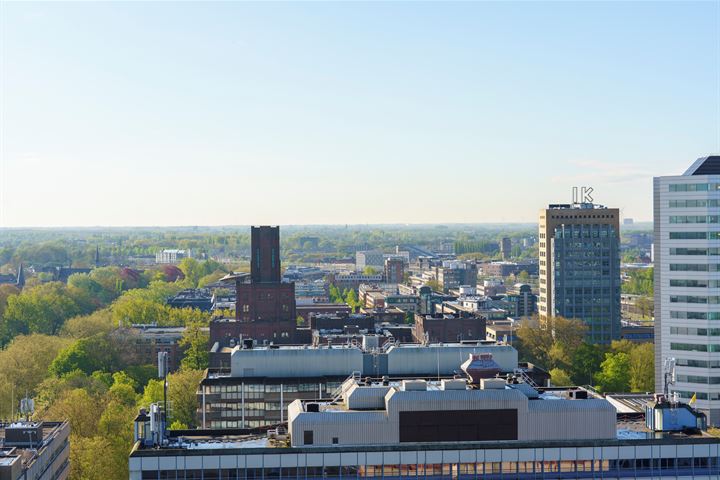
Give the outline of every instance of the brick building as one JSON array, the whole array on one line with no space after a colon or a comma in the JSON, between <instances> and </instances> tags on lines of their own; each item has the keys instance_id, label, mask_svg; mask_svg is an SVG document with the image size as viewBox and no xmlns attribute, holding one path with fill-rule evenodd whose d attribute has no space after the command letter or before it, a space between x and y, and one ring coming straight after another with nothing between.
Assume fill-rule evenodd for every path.
<instances>
[{"instance_id":1,"label":"brick building","mask_svg":"<svg viewBox=\"0 0 720 480\"><path fill-rule=\"evenodd\" d=\"M211 322L211 345L217 342L224 347L231 339L237 341L240 337L253 339L258 342L289 343L296 343L296 310L294 282L286 283L281 282L279 227L262 226L251 228L251 272L249 276L239 276L235 277L236 287L236 314L235 321Z\"/></svg>"},{"instance_id":2,"label":"brick building","mask_svg":"<svg viewBox=\"0 0 720 480\"><path fill-rule=\"evenodd\" d=\"M486 321L484 317L463 312L448 314L428 314L424 315L420 314L415 314L415 338L418 342L443 343L470 340L486 340Z\"/></svg>"}]
</instances>

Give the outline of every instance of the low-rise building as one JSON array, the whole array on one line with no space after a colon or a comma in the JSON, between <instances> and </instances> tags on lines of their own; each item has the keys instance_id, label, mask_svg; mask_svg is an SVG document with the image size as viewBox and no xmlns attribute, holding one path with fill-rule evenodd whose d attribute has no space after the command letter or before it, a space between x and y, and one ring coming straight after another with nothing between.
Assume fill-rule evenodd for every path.
<instances>
[{"instance_id":1,"label":"low-rise building","mask_svg":"<svg viewBox=\"0 0 720 480\"><path fill-rule=\"evenodd\" d=\"M444 292L448 292L449 290L458 288L464 285L475 285L477 282L478 271L476 263L471 262L451 261L444 261L442 267L437 269L437 279Z\"/></svg>"},{"instance_id":2,"label":"low-rise building","mask_svg":"<svg viewBox=\"0 0 720 480\"><path fill-rule=\"evenodd\" d=\"M317 446L395 445L417 442L451 443L481 441L552 441L615 440L616 434L616 409L605 399L592 397L587 390L575 390L582 395L572 396L539 391L526 383L515 383L496 378L483 378L476 387L463 379L448 379L439 381L405 380L398 382L371 382L350 378L341 385L342 401L304 402L295 399L288 408L288 429L292 447Z\"/></svg>"},{"instance_id":3,"label":"low-rise building","mask_svg":"<svg viewBox=\"0 0 720 480\"><path fill-rule=\"evenodd\" d=\"M320 401L294 401L289 408L289 429L279 427L266 433L258 429L169 431L163 436L144 415L136 418L136 442L129 456L129 480L181 478L229 479L262 478L442 478L507 480L572 478L577 479L684 478L698 480L717 479L720 474L720 439L703 433L704 417L686 405L663 402L645 403L645 419L633 420L634 412L618 418L614 404L584 389L539 389L521 381L490 379L471 389L463 380L420 381L409 379L379 381L355 378L333 398Z\"/></svg>"},{"instance_id":4,"label":"low-rise building","mask_svg":"<svg viewBox=\"0 0 720 480\"><path fill-rule=\"evenodd\" d=\"M192 257L190 250L174 249L165 249L156 253L155 262L158 264L175 264L179 263L183 259Z\"/></svg>"},{"instance_id":5,"label":"low-rise building","mask_svg":"<svg viewBox=\"0 0 720 480\"><path fill-rule=\"evenodd\" d=\"M384 256L382 251L377 250L356 251L356 270L361 271L368 267L370 267L382 271L384 264Z\"/></svg>"},{"instance_id":6,"label":"low-rise building","mask_svg":"<svg viewBox=\"0 0 720 480\"><path fill-rule=\"evenodd\" d=\"M415 339L419 342L428 342L432 343L443 342L452 342L468 340L486 340L486 319L481 316L464 312L452 313L415 314Z\"/></svg>"},{"instance_id":7,"label":"low-rise building","mask_svg":"<svg viewBox=\"0 0 720 480\"><path fill-rule=\"evenodd\" d=\"M196 289L190 289L182 290L172 297L167 299L167 303L170 307L177 308L195 308L205 312L211 311L213 307L213 295L209 288L198 288Z\"/></svg>"},{"instance_id":8,"label":"low-rise building","mask_svg":"<svg viewBox=\"0 0 720 480\"><path fill-rule=\"evenodd\" d=\"M316 346L277 346L246 348L240 345L231 350L230 371L214 369L208 371L198 390L198 423L205 428L247 428L278 424L287 420L285 409L295 399L331 398L342 382L355 372L364 377L380 378L384 376L401 377L423 377L452 376L459 367L460 362L471 354L490 354L502 372L513 372L518 366L517 352L513 347L485 342L423 345L415 344L399 344L383 345L379 336L371 334L356 345L338 344Z\"/></svg>"},{"instance_id":9,"label":"low-rise building","mask_svg":"<svg viewBox=\"0 0 720 480\"><path fill-rule=\"evenodd\" d=\"M383 283L384 279L384 274L364 274L360 272L349 272L345 273L332 273L327 275L326 282L330 285L334 285L341 290L349 289L358 290L361 284L376 284Z\"/></svg>"}]
</instances>

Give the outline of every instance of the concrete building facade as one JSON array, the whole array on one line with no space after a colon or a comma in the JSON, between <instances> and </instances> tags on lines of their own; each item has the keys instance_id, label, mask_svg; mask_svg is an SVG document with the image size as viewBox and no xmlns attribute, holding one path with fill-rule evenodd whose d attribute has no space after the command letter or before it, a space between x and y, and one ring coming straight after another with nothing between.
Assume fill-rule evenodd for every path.
<instances>
[{"instance_id":1,"label":"concrete building facade","mask_svg":"<svg viewBox=\"0 0 720 480\"><path fill-rule=\"evenodd\" d=\"M655 257L654 280L656 392L664 390L663 365L666 359L675 358L675 383L668 388L686 400L696 394L698 408L707 414L709 424L720 425L720 294L720 155L697 159L683 175L654 177L654 237Z\"/></svg>"},{"instance_id":2,"label":"concrete building facade","mask_svg":"<svg viewBox=\"0 0 720 480\"><path fill-rule=\"evenodd\" d=\"M551 205L539 213L539 288L538 311L541 322L546 322L550 318L557 316L582 320L588 327L587 340L593 343L607 344L620 337L621 318L620 295L620 253L619 210L588 203Z\"/></svg>"}]
</instances>

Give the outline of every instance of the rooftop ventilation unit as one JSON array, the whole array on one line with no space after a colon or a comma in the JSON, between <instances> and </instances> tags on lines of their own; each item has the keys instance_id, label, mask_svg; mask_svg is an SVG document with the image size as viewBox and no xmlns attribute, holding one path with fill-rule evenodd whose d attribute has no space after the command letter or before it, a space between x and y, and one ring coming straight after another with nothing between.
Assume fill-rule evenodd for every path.
<instances>
[{"instance_id":1,"label":"rooftop ventilation unit","mask_svg":"<svg viewBox=\"0 0 720 480\"><path fill-rule=\"evenodd\" d=\"M424 380L403 380L402 385L402 389L405 391L423 391L427 390L427 382Z\"/></svg>"},{"instance_id":2,"label":"rooftop ventilation unit","mask_svg":"<svg viewBox=\"0 0 720 480\"><path fill-rule=\"evenodd\" d=\"M505 379L497 378L484 378L480 380L480 388L483 390L501 390L505 389L506 383Z\"/></svg>"}]
</instances>

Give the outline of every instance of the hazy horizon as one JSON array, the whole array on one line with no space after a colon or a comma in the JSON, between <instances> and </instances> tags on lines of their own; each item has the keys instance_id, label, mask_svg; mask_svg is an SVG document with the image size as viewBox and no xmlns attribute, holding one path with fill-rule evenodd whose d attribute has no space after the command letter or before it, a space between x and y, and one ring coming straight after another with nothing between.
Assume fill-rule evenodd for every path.
<instances>
[{"instance_id":1,"label":"hazy horizon","mask_svg":"<svg viewBox=\"0 0 720 480\"><path fill-rule=\"evenodd\" d=\"M652 176L680 174L697 158L720 150L720 2L251 3L1 2L0 7L0 228L253 225L480 224L536 223L539 210L552 203L570 203L572 186L591 185L596 203L620 209L622 218L652 219Z\"/></svg>"}]
</instances>

